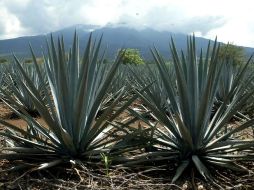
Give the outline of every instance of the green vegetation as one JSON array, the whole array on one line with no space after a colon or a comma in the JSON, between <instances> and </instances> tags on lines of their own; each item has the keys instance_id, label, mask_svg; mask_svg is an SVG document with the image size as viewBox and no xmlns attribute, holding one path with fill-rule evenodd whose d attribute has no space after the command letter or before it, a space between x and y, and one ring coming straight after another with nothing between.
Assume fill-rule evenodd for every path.
<instances>
[{"instance_id":1,"label":"green vegetation","mask_svg":"<svg viewBox=\"0 0 254 190\"><path fill-rule=\"evenodd\" d=\"M25 64L30 64L34 62L35 61L31 58L26 58L24 61ZM44 62L44 60L41 56L40 59L38 56L36 59L37 63L39 63L39 64Z\"/></svg>"},{"instance_id":2,"label":"green vegetation","mask_svg":"<svg viewBox=\"0 0 254 190\"><path fill-rule=\"evenodd\" d=\"M126 49L125 49L119 54L124 54L121 56L123 56L122 60L123 64L144 64L144 62L142 58L141 57L140 53L138 49L134 49L128 48Z\"/></svg>"},{"instance_id":3,"label":"green vegetation","mask_svg":"<svg viewBox=\"0 0 254 190\"><path fill-rule=\"evenodd\" d=\"M234 66L238 65L238 66L244 63L246 59L245 57L244 50L242 47L234 45L235 44L229 43L228 44L222 45L221 45L219 53L219 57L221 60L225 60L227 62L231 62Z\"/></svg>"},{"instance_id":4,"label":"green vegetation","mask_svg":"<svg viewBox=\"0 0 254 190\"><path fill-rule=\"evenodd\" d=\"M8 63L8 60L6 58L2 57L0 57L0 64L7 63Z\"/></svg>"}]
</instances>

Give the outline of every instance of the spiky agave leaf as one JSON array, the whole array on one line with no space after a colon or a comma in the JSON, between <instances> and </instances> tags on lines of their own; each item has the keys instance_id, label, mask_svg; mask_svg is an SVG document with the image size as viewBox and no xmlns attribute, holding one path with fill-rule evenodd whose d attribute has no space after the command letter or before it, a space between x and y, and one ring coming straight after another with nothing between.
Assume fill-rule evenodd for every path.
<instances>
[{"instance_id":1,"label":"spiky agave leaf","mask_svg":"<svg viewBox=\"0 0 254 190\"><path fill-rule=\"evenodd\" d=\"M2 85L4 81L5 73L5 69L6 71L5 65L1 64L0 65L0 84Z\"/></svg>"},{"instance_id":2,"label":"spiky agave leaf","mask_svg":"<svg viewBox=\"0 0 254 190\"><path fill-rule=\"evenodd\" d=\"M2 88L6 88L7 85L8 87L8 82L6 80L6 74L7 74L6 70L7 70L6 68L9 64L8 65L4 64L0 64L0 85ZM1 91L0 93L0 101L2 101L2 100L3 95Z\"/></svg>"},{"instance_id":3,"label":"spiky agave leaf","mask_svg":"<svg viewBox=\"0 0 254 190\"><path fill-rule=\"evenodd\" d=\"M107 95L104 99L100 110L98 113L98 116L104 112L105 110L111 103L121 92L122 87L124 87L126 88L126 92L122 98L122 103L126 102L128 99L130 94L128 92L131 90L129 85L127 84L126 75L127 70L125 66L126 65L120 64L117 69L114 77L112 80L111 85L109 85L109 87L107 91ZM110 67L111 63L103 63L102 67L106 70L106 73ZM121 104L118 104L118 106L121 106Z\"/></svg>"},{"instance_id":4,"label":"spiky agave leaf","mask_svg":"<svg viewBox=\"0 0 254 190\"><path fill-rule=\"evenodd\" d=\"M216 98L218 102L218 103L223 102L224 98L225 99L232 88L233 80L234 80L236 76L236 72L234 68L233 67L232 63L228 62L226 62L222 67L222 72L221 77L219 81L218 92L217 90Z\"/></svg>"},{"instance_id":5,"label":"spiky agave leaf","mask_svg":"<svg viewBox=\"0 0 254 190\"><path fill-rule=\"evenodd\" d=\"M47 126L43 126L30 116L26 112L17 102L13 102L15 106L9 105L22 118L26 120L29 126L29 130L23 130L2 120L0 122L8 128L8 133L1 132L2 135L7 137L15 142L12 147L6 149L15 153L0 154L0 158L17 159L41 160L43 165L39 166L38 169L54 165L59 163L59 159L62 161L69 161L74 159L85 160L94 160L101 161L101 152L108 152L113 143L120 138L111 139L112 136L122 129L114 127L108 123L113 121L120 113L128 107L135 98L128 101L115 111L116 106L125 92L123 87L115 99L110 104L100 117L96 118L98 112L101 108L106 95L117 68L121 61L121 57L119 55L108 70L103 69L102 64L103 60L100 59L100 53L101 37L98 43L92 42L92 34L89 39L81 60L80 61L78 38L75 33L73 44L68 56L65 56L65 49L63 39L59 39L56 48L52 35L48 47L48 52L45 56L45 68L51 92L46 91L47 87L45 83L42 87L45 93L45 99L44 99L27 74L18 59L14 57L17 64L17 71L21 73L25 80L22 84ZM33 51L31 51L37 72L40 79L44 78L41 73ZM4 92L6 90L0 89Z\"/></svg>"},{"instance_id":6,"label":"spiky agave leaf","mask_svg":"<svg viewBox=\"0 0 254 190\"><path fill-rule=\"evenodd\" d=\"M253 117L254 103L253 104L254 100L253 102L254 98L254 95L251 95L253 96L249 99L248 99L246 103L241 110L241 114L242 113L247 116L251 118ZM248 68L247 75L246 73L246 78L250 78L248 77L252 76L253 72L252 64L250 64ZM251 81L251 82L248 87L248 90L252 90L254 86L254 81Z\"/></svg>"},{"instance_id":7,"label":"spiky agave leaf","mask_svg":"<svg viewBox=\"0 0 254 190\"><path fill-rule=\"evenodd\" d=\"M248 140L234 139L234 135L249 127L253 127L254 121L253 119L234 128L229 128L226 134L223 128L228 125L230 120L241 108L249 97L253 94L254 90L247 90L248 85L252 79L244 80L246 69L250 61L241 70L232 84L232 88L214 115L212 115L212 109L216 99L216 95L221 75L221 70L223 63L218 62L218 55L219 47L216 40L211 51L208 44L207 53L203 56L203 52L197 60L195 41L195 36L188 38L186 56L182 51L179 56L172 38L170 46L176 77L176 81L169 80L165 62L156 49L151 50L157 64L170 105L171 114L169 117L164 110L156 103L160 100L153 100L149 94L145 92L138 92L145 103L150 109L161 124L161 127L157 127L153 134L152 140L153 146L157 148L156 152L150 152L149 156L155 155L150 161L156 160L158 152L168 152L167 156L164 156L165 160L179 160L179 167L173 180L177 180L190 163L193 163L199 172L207 179L212 179L208 167L212 165L215 166L233 169L242 169L235 165L235 161L253 159L253 148L254 142L252 139ZM147 119L142 118L145 122L150 123ZM160 160L163 160L163 156L159 155Z\"/></svg>"},{"instance_id":8,"label":"spiky agave leaf","mask_svg":"<svg viewBox=\"0 0 254 190\"><path fill-rule=\"evenodd\" d=\"M144 93L149 94L145 97L148 97L152 99L154 99L150 101L153 102L157 105L161 107L161 109L163 109L168 113L170 109L168 102L167 94L165 89L163 86L163 82L158 69L156 65L154 64L151 64L147 65L142 65L132 66L131 69L132 73L130 79L132 82L134 88L134 85L136 89L141 89L145 86L151 85L150 86ZM166 63L166 67L168 75L168 79L173 81L175 80L175 76L173 68L173 64L169 62L170 63Z\"/></svg>"},{"instance_id":9,"label":"spiky agave leaf","mask_svg":"<svg viewBox=\"0 0 254 190\"><path fill-rule=\"evenodd\" d=\"M249 78L253 75L246 70L248 68L243 68L244 64L242 67L235 67L229 57L228 59L223 59L220 61L224 61L221 68L221 74L220 78L216 95L216 101L214 102L214 106L215 112L225 99L227 99L230 92L238 92L236 91L240 90L240 86L235 84L234 80L239 80L239 76L237 75L242 75L242 71L245 70L244 75L241 80L243 80L242 82L246 81L249 85L250 86L252 82L248 83ZM246 119L244 120L249 120L249 118L243 114L242 113L243 109L241 109L235 114L234 118L239 120ZM228 100L229 102L233 100L233 96L237 94L238 93L233 93L231 98ZM245 89L248 90L250 89Z\"/></svg>"},{"instance_id":10,"label":"spiky agave leaf","mask_svg":"<svg viewBox=\"0 0 254 190\"><path fill-rule=\"evenodd\" d=\"M29 113L33 115L39 114L38 113L30 97L24 84L26 85L26 81L22 74L19 72L17 72L17 67L16 63L12 63L11 67L6 68L6 72L5 83L7 84L4 91L2 91L2 95L3 94L2 98L10 104L12 104L12 102L16 102L21 106ZM43 84L44 84L48 85L45 71L42 65L40 63L39 67L42 78L39 78L39 77L35 68L33 64L29 64L21 63L24 70L26 74L33 83L35 87L39 92L43 99L44 97L45 99L45 93L43 87L42 89ZM15 104L11 105L15 107ZM18 109L17 106L16 109Z\"/></svg>"}]
</instances>

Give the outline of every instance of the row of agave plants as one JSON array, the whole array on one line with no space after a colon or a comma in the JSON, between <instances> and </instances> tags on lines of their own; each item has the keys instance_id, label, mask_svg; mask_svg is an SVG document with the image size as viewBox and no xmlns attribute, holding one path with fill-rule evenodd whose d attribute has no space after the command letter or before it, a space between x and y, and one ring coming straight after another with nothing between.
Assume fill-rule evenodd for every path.
<instances>
[{"instance_id":1,"label":"row of agave plants","mask_svg":"<svg viewBox=\"0 0 254 190\"><path fill-rule=\"evenodd\" d=\"M254 127L254 118L242 113L253 105L253 75L249 70L250 58L246 64L236 69L230 67L230 63L218 58L219 44L215 41L212 45L208 44L206 52L196 53L195 37L188 37L186 52L178 52L172 38L170 44L170 51L172 58L172 63L168 65L155 47L151 51L156 65L137 66L120 64L124 52L119 53L113 64L103 64L104 54L100 50L102 38L97 42L93 42L91 34L82 56L80 55L78 38L75 34L72 46L67 56L63 39L59 39L55 44L53 37L49 40L47 50L43 55L44 59L43 65L38 64L32 49L31 54L34 62L32 66L25 65L15 56L12 64L1 68L1 85L0 89L1 99L21 118L27 122L27 128L23 129L9 123L0 118L0 122L6 129L0 133L6 139L6 144L1 150L0 159L15 160L23 160L22 165L17 165L13 168L39 170L53 167L60 164L69 163L82 167L101 163L102 158L111 160L111 166L122 166L132 168L143 165L166 164L176 164L175 175L171 181L175 182L187 168L195 168L205 179L213 180L213 176L210 171L210 167L224 168L240 171L249 170L238 164L244 161L250 161L254 159L254 140L240 138L241 131ZM41 124L30 114L36 111L43 119L47 125ZM133 116L128 119L120 120L122 112L127 112ZM233 117L241 120L237 126L230 126ZM137 100L141 104L138 109L134 108L133 103ZM132 124L137 121L142 121L137 128Z\"/></svg>"}]
</instances>

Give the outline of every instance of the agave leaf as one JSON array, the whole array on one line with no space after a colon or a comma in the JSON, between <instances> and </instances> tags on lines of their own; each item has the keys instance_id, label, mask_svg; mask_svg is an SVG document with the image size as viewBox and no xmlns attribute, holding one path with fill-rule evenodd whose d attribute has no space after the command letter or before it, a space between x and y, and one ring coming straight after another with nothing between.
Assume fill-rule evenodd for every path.
<instances>
[{"instance_id":1,"label":"agave leaf","mask_svg":"<svg viewBox=\"0 0 254 190\"><path fill-rule=\"evenodd\" d=\"M220 167L227 168L231 170L240 172L244 172L249 171L241 167L236 165L233 163L217 162L218 161L207 160L207 162L212 164L213 165L219 166Z\"/></svg>"},{"instance_id":2,"label":"agave leaf","mask_svg":"<svg viewBox=\"0 0 254 190\"><path fill-rule=\"evenodd\" d=\"M206 158L207 160L218 161L216 162L230 163L234 161L230 159L227 159L219 157L208 156L204 156L204 158Z\"/></svg>"},{"instance_id":3,"label":"agave leaf","mask_svg":"<svg viewBox=\"0 0 254 190\"><path fill-rule=\"evenodd\" d=\"M182 174L189 164L189 160L184 160L186 161L182 161L182 162L178 167L176 171L176 173L172 180L172 183L176 182L178 179Z\"/></svg>"},{"instance_id":4,"label":"agave leaf","mask_svg":"<svg viewBox=\"0 0 254 190\"><path fill-rule=\"evenodd\" d=\"M209 171L206 167L200 160L198 156L194 155L192 156L192 160L197 168L200 174L206 179L212 180L212 179L211 175Z\"/></svg>"},{"instance_id":5,"label":"agave leaf","mask_svg":"<svg viewBox=\"0 0 254 190\"><path fill-rule=\"evenodd\" d=\"M104 127L103 126L105 125L109 115L112 113L115 107L119 102L120 99L125 91L124 90L123 88L122 91L111 104L103 113L97 121L93 127L89 132L89 136L87 138L86 136L87 142L91 141L90 142L94 140L94 137L98 137L98 136L104 129ZM104 125L103 124L104 122Z\"/></svg>"},{"instance_id":6,"label":"agave leaf","mask_svg":"<svg viewBox=\"0 0 254 190\"><path fill-rule=\"evenodd\" d=\"M36 168L33 169L36 170L41 170L56 166L57 165L61 164L63 161L61 160L55 160L47 163L45 163L39 164L41 165Z\"/></svg>"},{"instance_id":7,"label":"agave leaf","mask_svg":"<svg viewBox=\"0 0 254 190\"><path fill-rule=\"evenodd\" d=\"M43 158L47 156L50 157L51 157L51 160L55 155L56 154L48 153L43 153L43 152L39 154L35 153L8 153L0 154L0 159L15 160L43 160Z\"/></svg>"},{"instance_id":8,"label":"agave leaf","mask_svg":"<svg viewBox=\"0 0 254 190\"><path fill-rule=\"evenodd\" d=\"M48 84L47 84L44 82L42 84L42 89L45 94L45 98L49 108L51 114L53 118L53 120L57 120L57 119L56 115L54 111L54 107L50 98L50 93L48 89ZM37 62L37 60L35 56L34 51L31 45L29 45L35 67L38 74L38 76L40 80L40 81L44 81ZM43 57L46 62L44 54ZM47 77L49 77L48 74Z\"/></svg>"},{"instance_id":9,"label":"agave leaf","mask_svg":"<svg viewBox=\"0 0 254 190\"><path fill-rule=\"evenodd\" d=\"M37 141L38 142L49 146L53 148L57 148L57 146L53 145L55 144L49 143L46 141L42 139L37 136L27 132L27 131L24 130L9 123L5 122L5 121L0 119L0 123L7 127L9 128L7 129L11 129L22 134L24 136L26 136ZM44 135L50 139L52 139L50 135ZM5 133L2 133L3 136L5 136ZM53 142L55 142L54 140Z\"/></svg>"},{"instance_id":10,"label":"agave leaf","mask_svg":"<svg viewBox=\"0 0 254 190\"><path fill-rule=\"evenodd\" d=\"M165 67L165 63L159 54L158 50L155 47L154 50L155 48L154 52L152 49L151 52L152 54L154 59L158 66L159 71L161 74L162 80L164 81L168 81L166 76L167 76L166 72ZM167 85L166 87L165 85L165 89L167 92L169 97L176 97L175 91L173 89L171 85ZM176 109L177 109L177 103L175 99L172 99L171 102L173 108ZM164 68L159 67L162 66L160 65L164 66Z\"/></svg>"},{"instance_id":11,"label":"agave leaf","mask_svg":"<svg viewBox=\"0 0 254 190\"><path fill-rule=\"evenodd\" d=\"M7 147L2 149L4 150L18 153L25 153L38 154L42 154L43 150L41 149L28 148L24 147ZM50 152L51 151L47 152L50 153Z\"/></svg>"},{"instance_id":12,"label":"agave leaf","mask_svg":"<svg viewBox=\"0 0 254 190\"><path fill-rule=\"evenodd\" d=\"M24 143L33 147L37 147L38 148L48 150L46 149L56 151L56 149L51 147L46 146L42 144L40 144L38 143L27 139L16 135L12 135L7 133L0 132L0 135L5 136L13 140L17 143L23 144Z\"/></svg>"}]
</instances>

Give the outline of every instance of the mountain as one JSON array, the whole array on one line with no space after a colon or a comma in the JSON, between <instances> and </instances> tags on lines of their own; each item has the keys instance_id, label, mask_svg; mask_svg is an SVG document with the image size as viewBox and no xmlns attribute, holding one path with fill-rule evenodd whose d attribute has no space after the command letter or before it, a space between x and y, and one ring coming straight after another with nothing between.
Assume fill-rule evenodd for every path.
<instances>
[{"instance_id":1,"label":"mountain","mask_svg":"<svg viewBox=\"0 0 254 190\"><path fill-rule=\"evenodd\" d=\"M94 25L77 25L66 28L51 33L56 38L59 36L63 36L67 48L71 47L73 38L73 36L75 29L80 39L80 48L83 49L89 36L92 31L94 36L98 38L103 34L103 47L107 48L107 58L111 59L115 57L116 53L119 49L123 47L134 48L138 48L141 52L143 57L147 59L151 59L150 48L154 46L159 49L162 55L168 58L170 56L169 51L169 44L170 38L172 35L177 45L177 48L185 50L186 46L186 39L187 35L180 33L173 33L166 31L157 31L153 29L149 28L138 30L126 27L120 26L117 27L113 26L109 26L101 27ZM42 51L46 49L46 39L50 38L50 33L43 35L31 36L27 36L11 39L4 40L0 40L0 55L9 55L14 52L17 55L25 57L30 56L29 43L31 44L35 52L38 56L42 56ZM197 37L196 42L199 50L201 47L205 50L208 43L208 39ZM254 51L254 48L244 47L246 54L249 55Z\"/></svg>"}]
</instances>

